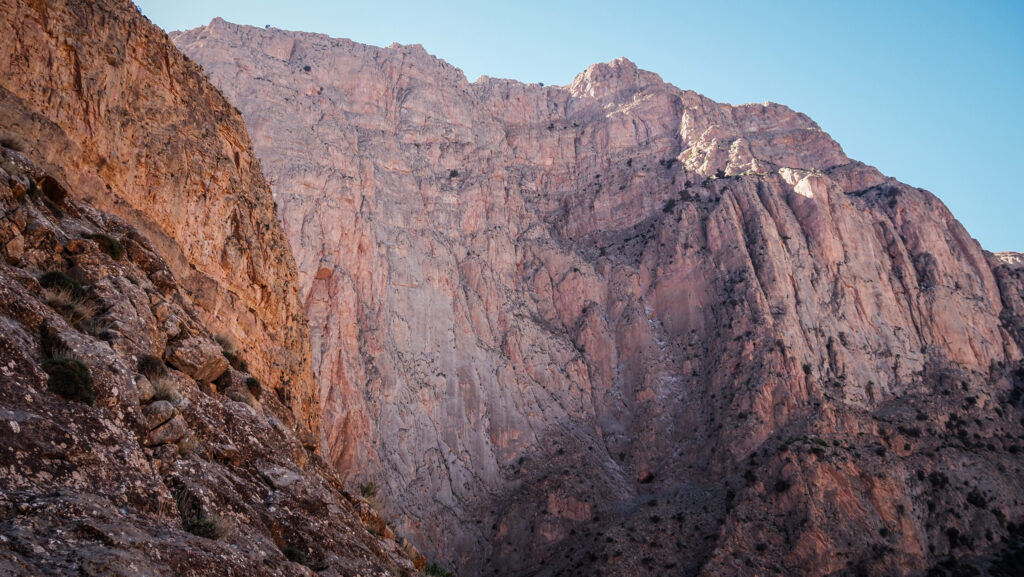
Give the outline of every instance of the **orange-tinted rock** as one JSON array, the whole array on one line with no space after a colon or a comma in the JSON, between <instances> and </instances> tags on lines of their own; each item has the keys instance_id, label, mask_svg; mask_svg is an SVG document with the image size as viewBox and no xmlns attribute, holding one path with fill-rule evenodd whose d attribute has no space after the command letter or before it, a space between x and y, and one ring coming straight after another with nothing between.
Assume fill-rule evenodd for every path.
<instances>
[{"instance_id":1,"label":"orange-tinted rock","mask_svg":"<svg viewBox=\"0 0 1024 577\"><path fill-rule=\"evenodd\" d=\"M229 334L245 349L250 368L269 388L286 389L295 413L314 430L319 429L316 390L309 363L308 332L296 291L294 265L276 215L273 198L256 161L241 117L206 79L201 70L177 51L164 33L141 16L129 0L35 2L4 0L0 3L0 74L5 89L0 95L0 138L17 143L24 152L54 169L39 188L44 193L68 190L101 209L117 215L144 233L185 289L213 333ZM21 257L19 240L5 247L8 258Z\"/></svg>"}]
</instances>

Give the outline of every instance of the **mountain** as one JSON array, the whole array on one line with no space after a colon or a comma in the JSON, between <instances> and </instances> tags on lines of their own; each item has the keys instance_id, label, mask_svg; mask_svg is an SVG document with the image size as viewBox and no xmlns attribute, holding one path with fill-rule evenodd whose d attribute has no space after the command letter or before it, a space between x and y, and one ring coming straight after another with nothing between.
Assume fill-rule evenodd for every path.
<instances>
[{"instance_id":1,"label":"mountain","mask_svg":"<svg viewBox=\"0 0 1024 577\"><path fill-rule=\"evenodd\" d=\"M327 575L410 575L426 563L408 543L403 548L369 501L349 494L319 453L320 410L311 365L307 323L297 293L296 271L273 201L240 115L187 58L127 0L45 1L0 0L0 295L0 575L308 575L312 569Z\"/></svg>"},{"instance_id":2,"label":"mountain","mask_svg":"<svg viewBox=\"0 0 1024 577\"><path fill-rule=\"evenodd\" d=\"M590 66L566 86L545 86L484 77L469 83L461 71L417 46L374 47L321 35L237 26L216 18L207 26L170 35L241 111L267 175L297 264L323 411L324 453L349 483L376 483L397 531L463 575L910 575L1011 563L1024 517L1022 472L1024 307L1019 256L987 254L936 197L853 160L808 117L776 103L730 106L675 87L624 59Z\"/></svg>"}]
</instances>

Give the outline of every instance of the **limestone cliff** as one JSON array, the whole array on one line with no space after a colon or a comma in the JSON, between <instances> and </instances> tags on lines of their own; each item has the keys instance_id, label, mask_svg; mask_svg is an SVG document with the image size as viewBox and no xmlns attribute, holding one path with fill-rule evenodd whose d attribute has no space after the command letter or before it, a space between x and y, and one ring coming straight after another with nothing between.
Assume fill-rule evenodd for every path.
<instances>
[{"instance_id":1,"label":"limestone cliff","mask_svg":"<svg viewBox=\"0 0 1024 577\"><path fill-rule=\"evenodd\" d=\"M126 0L28 2L2 0L0 26L0 575L212 576L217 575L410 575L426 563L410 544L399 542L369 501L348 494L316 450L319 413L312 376L305 318L297 298L294 267L272 201L239 114L184 56Z\"/></svg>"},{"instance_id":2,"label":"limestone cliff","mask_svg":"<svg viewBox=\"0 0 1024 577\"><path fill-rule=\"evenodd\" d=\"M325 462L305 446L283 396L265 388L240 362L243 351L224 351L151 241L126 221L68 196L51 175L17 152L0 146L0 247L0 428L0 575L100 575L121 576L308 575L311 569L335 575L407 575L413 573L414 549L400 549L394 536L365 500L348 495Z\"/></svg>"},{"instance_id":3,"label":"limestone cliff","mask_svg":"<svg viewBox=\"0 0 1024 577\"><path fill-rule=\"evenodd\" d=\"M350 481L376 480L399 532L468 575L630 575L913 574L1012 543L1022 522L1021 273L984 253L938 199L846 157L839 145L804 115L777 104L729 106L677 88L623 59L589 67L567 86L555 87L488 78L469 83L459 70L414 46L373 47L317 35L237 26L218 20L172 37L242 111L267 173L297 261L324 413L325 453Z\"/></svg>"},{"instance_id":4,"label":"limestone cliff","mask_svg":"<svg viewBox=\"0 0 1024 577\"><path fill-rule=\"evenodd\" d=\"M82 200L118 216L147 235L207 324L216 332L231 336L245 352L252 371L270 388L284 392L297 417L314 431L317 427L316 389L309 362L308 333L296 292L294 264L277 218L272 197L255 157L241 117L205 78L201 69L177 51L164 32L147 21L128 0L34 2L2 0L0 28L0 137L16 144Z\"/></svg>"}]
</instances>

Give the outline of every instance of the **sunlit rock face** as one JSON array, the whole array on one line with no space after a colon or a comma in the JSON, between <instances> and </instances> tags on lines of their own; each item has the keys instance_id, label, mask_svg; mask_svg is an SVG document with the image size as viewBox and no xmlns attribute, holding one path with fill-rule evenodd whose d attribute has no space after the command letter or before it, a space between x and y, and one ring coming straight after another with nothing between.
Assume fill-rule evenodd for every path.
<instances>
[{"instance_id":1,"label":"sunlit rock face","mask_svg":"<svg viewBox=\"0 0 1024 577\"><path fill-rule=\"evenodd\" d=\"M282 391L297 417L310 429L318 428L316 387L310 366L308 332L296 288L294 263L275 213L274 204L240 115L202 75L202 70L177 51L164 32L140 15L128 0L35 2L2 0L0 27L0 138L14 142L32 158L48 164L74 195L121 218L147 235L211 328L237 341L254 373L271 388Z\"/></svg>"},{"instance_id":2,"label":"sunlit rock face","mask_svg":"<svg viewBox=\"0 0 1024 577\"><path fill-rule=\"evenodd\" d=\"M0 1L0 576L198 577L343 575L408 576L426 565L413 546L400 542L369 503L345 491L333 469L317 452L319 411L305 319L298 297L296 272L272 198L239 113L129 0Z\"/></svg>"},{"instance_id":3,"label":"sunlit rock face","mask_svg":"<svg viewBox=\"0 0 1024 577\"><path fill-rule=\"evenodd\" d=\"M1022 522L1020 434L1021 274L1009 260L986 255L936 197L853 160L808 117L777 104L730 106L675 87L624 59L589 67L567 86L553 87L483 77L470 84L461 71L413 46L372 47L319 35L244 27L215 20L208 26L171 36L242 112L266 171L298 266L320 388L326 454L349 481L376 481L398 532L462 575L602 575L914 574L949 556L1000 549L1010 533L1001 520Z\"/></svg>"}]
</instances>

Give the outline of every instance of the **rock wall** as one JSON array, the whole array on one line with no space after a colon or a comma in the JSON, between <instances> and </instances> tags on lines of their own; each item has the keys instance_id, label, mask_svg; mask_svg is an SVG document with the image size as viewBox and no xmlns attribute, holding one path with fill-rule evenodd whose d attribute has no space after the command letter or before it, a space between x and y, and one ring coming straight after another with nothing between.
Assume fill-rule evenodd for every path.
<instances>
[{"instance_id":1,"label":"rock wall","mask_svg":"<svg viewBox=\"0 0 1024 577\"><path fill-rule=\"evenodd\" d=\"M272 195L262 174L240 115L204 77L201 69L177 51L164 32L143 17L129 0L103 0L95 2L2 0L0 28L0 137L27 153L76 196L103 210L119 216L148 236L211 329L234 340L254 373L272 389L282 391L302 424L317 432L319 413L310 362L307 327L297 295L294 264L276 215Z\"/></svg>"},{"instance_id":2,"label":"rock wall","mask_svg":"<svg viewBox=\"0 0 1024 577\"><path fill-rule=\"evenodd\" d=\"M945 559L1001 547L1022 520L1019 394L1021 349L1018 278L987 255L935 197L852 160L810 118L777 104L729 106L674 87L625 60L591 66L565 87L549 87L484 77L470 84L459 70L414 46L372 47L318 35L244 27L216 21L173 38L242 111L274 189L283 224L294 251L311 334L329 459L351 481L376 481L398 531L466 575L640 574L914 574Z\"/></svg>"},{"instance_id":3,"label":"rock wall","mask_svg":"<svg viewBox=\"0 0 1024 577\"><path fill-rule=\"evenodd\" d=\"M153 243L125 220L67 196L55 178L19 152L0 147L0 335L0 575L216 576L242 574L286 576L309 575L312 569L328 575L411 575L426 562L408 545L401 546L368 501L349 495L325 461L312 451L290 409L234 358L230 362Z\"/></svg>"}]
</instances>

